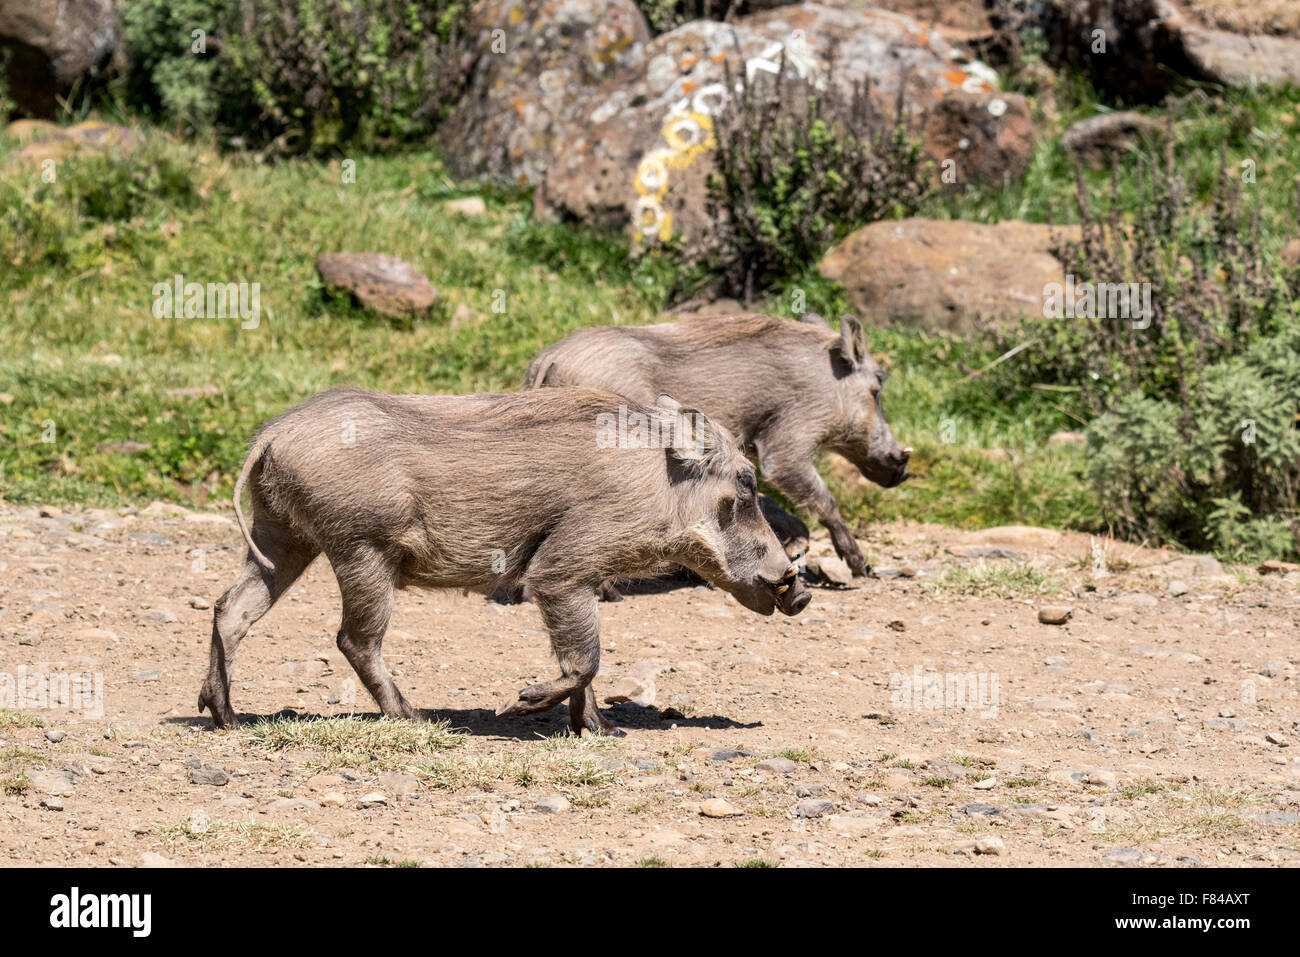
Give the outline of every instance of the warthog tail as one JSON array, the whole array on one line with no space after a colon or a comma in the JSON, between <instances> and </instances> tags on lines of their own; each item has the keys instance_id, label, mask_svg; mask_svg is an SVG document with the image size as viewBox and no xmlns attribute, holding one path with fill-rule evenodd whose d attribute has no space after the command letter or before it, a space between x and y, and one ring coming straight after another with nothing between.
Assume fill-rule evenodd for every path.
<instances>
[{"instance_id":1,"label":"warthog tail","mask_svg":"<svg viewBox=\"0 0 1300 957\"><path fill-rule=\"evenodd\" d=\"M238 526L252 554L262 567L269 571L274 571L274 565L263 553L253 541L241 507L241 498L242 490L254 464L259 460L271 442L270 429L266 429L259 435L249 452L234 486L233 502Z\"/></svg>"},{"instance_id":2,"label":"warthog tail","mask_svg":"<svg viewBox=\"0 0 1300 957\"><path fill-rule=\"evenodd\" d=\"M534 389L545 385L546 378L554 364L554 360L549 349L535 357L529 366L523 386L524 390Z\"/></svg>"}]
</instances>

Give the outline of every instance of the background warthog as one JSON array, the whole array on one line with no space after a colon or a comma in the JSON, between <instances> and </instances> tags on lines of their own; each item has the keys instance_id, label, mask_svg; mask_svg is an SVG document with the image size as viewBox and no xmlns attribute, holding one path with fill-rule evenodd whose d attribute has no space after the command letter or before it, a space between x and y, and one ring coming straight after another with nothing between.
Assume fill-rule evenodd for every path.
<instances>
[{"instance_id":1,"label":"background warthog","mask_svg":"<svg viewBox=\"0 0 1300 957\"><path fill-rule=\"evenodd\" d=\"M886 376L870 356L860 322L844 315L838 335L819 315L807 314L802 323L755 314L731 317L702 317L643 327L593 327L580 330L535 356L526 375L525 387L579 385L612 390L644 403L664 391L706 412L736 434L746 452L758 459L764 477L797 504L810 510L829 531L836 551L859 577L867 571L861 551L815 465L816 450L826 448L842 454L869 479L887 488L905 481L911 449L900 446L885 419L879 397Z\"/></svg>"},{"instance_id":2,"label":"background warthog","mask_svg":"<svg viewBox=\"0 0 1300 957\"><path fill-rule=\"evenodd\" d=\"M535 598L563 673L561 678L525 689L500 713L523 714L547 709L568 698L572 728L617 731L599 712L591 683L600 662L595 587L606 578L645 570L666 561L686 566L761 614L800 612L810 598L758 508L755 471L726 431L701 415L687 416L665 396L659 408L632 405L630 411L658 424L667 419L678 437L672 448L599 447L599 421L629 404L624 397L580 388L509 395L395 396L351 390L325 392L273 420L257 436L235 487L236 516L250 548L242 575L215 605L209 674L198 698L222 728L237 723L229 701L231 664L240 641L319 553L327 555L343 597L338 645L386 716L415 717L383 663L380 644L389 624L394 590L404 586L494 588L527 586ZM247 528L238 500L246 480L251 491L253 524Z\"/></svg>"}]
</instances>

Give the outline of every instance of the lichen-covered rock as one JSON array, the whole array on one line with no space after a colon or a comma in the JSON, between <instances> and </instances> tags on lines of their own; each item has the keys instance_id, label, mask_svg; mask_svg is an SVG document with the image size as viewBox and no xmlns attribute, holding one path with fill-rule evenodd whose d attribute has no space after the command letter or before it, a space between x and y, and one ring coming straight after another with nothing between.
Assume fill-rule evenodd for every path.
<instances>
[{"instance_id":1,"label":"lichen-covered rock","mask_svg":"<svg viewBox=\"0 0 1300 957\"><path fill-rule=\"evenodd\" d=\"M0 0L0 53L8 56L7 71L8 93L23 113L32 116L52 116L58 108L57 97L80 79L100 73L109 63L121 42L119 0Z\"/></svg>"},{"instance_id":2,"label":"lichen-covered rock","mask_svg":"<svg viewBox=\"0 0 1300 957\"><path fill-rule=\"evenodd\" d=\"M938 165L941 182L957 188L971 183L1003 186L1023 175L1032 155L1035 139L1033 123L1028 103L1022 95L991 92L974 92L956 91L941 98L925 116L923 139L927 155Z\"/></svg>"},{"instance_id":3,"label":"lichen-covered rock","mask_svg":"<svg viewBox=\"0 0 1300 957\"><path fill-rule=\"evenodd\" d=\"M424 275L412 265L390 256L372 253L333 253L319 256L315 267L326 286L350 293L364 307L390 317L408 317L428 312L436 300L437 292Z\"/></svg>"},{"instance_id":4,"label":"lichen-covered rock","mask_svg":"<svg viewBox=\"0 0 1300 957\"><path fill-rule=\"evenodd\" d=\"M825 256L818 268L822 276L842 284L854 312L878 322L895 322L921 328L966 334L990 324L1015 320L1023 314L1042 315L1046 284L1065 282L1064 267L1052 252L1055 237L1078 238L1078 227L1060 227L1012 221L990 225L970 222L910 219L899 222L876 222L854 232Z\"/></svg>"},{"instance_id":5,"label":"lichen-covered rock","mask_svg":"<svg viewBox=\"0 0 1300 957\"><path fill-rule=\"evenodd\" d=\"M728 68L734 82L785 71L786 76L829 88L829 95L847 98L858 84L869 84L870 94L887 108L899 94L915 118L955 92L991 97L996 91L996 74L979 64L959 65L960 54L939 35L906 16L876 9L847 10L807 3L764 11L727 23L699 20L657 37L644 47L644 67L627 73L588 100L582 116L556 139L559 145L535 198L536 210L542 216L572 218L607 227L631 227L638 243L664 242L677 233L688 250L702 248L713 233L705 198L714 139L714 118L734 100L726 81ZM1003 136L994 128L1010 113L1009 124L1029 115L1021 102L1014 109L985 111L978 126L986 132L971 131L970 142L993 145L974 166L990 169L998 149L1010 149L1017 135ZM966 104L935 127L953 140L952 120L970 110ZM833 52L836 67L827 73Z\"/></svg>"},{"instance_id":6,"label":"lichen-covered rock","mask_svg":"<svg viewBox=\"0 0 1300 957\"><path fill-rule=\"evenodd\" d=\"M609 79L641 64L649 33L644 17L632 0L479 0L473 11L470 32L476 40L469 82L454 110L439 130L439 140L456 176L481 177L528 184L539 182L555 151L564 149L556 132L583 114L588 100Z\"/></svg>"}]
</instances>

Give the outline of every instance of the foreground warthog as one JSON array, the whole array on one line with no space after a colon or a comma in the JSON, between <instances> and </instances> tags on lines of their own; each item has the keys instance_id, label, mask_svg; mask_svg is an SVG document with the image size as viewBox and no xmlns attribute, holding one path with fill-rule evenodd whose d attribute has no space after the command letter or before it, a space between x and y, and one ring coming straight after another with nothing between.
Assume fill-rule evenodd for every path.
<instances>
[{"instance_id":1,"label":"foreground warthog","mask_svg":"<svg viewBox=\"0 0 1300 957\"><path fill-rule=\"evenodd\" d=\"M828 530L837 553L859 577L867 571L861 551L815 466L816 450L826 448L843 455L869 479L887 488L905 481L911 449L900 446L885 419L879 397L886 376L870 356L861 324L853 316L843 316L838 335L821 317L808 313L801 322L754 314L731 317L700 317L644 327L595 327L583 329L539 353L532 361L524 385L527 390L542 386L585 386L616 391L638 402L652 401L661 391L707 413L735 434L748 454L757 457L763 476L799 506L809 509Z\"/></svg>"},{"instance_id":2,"label":"foreground warthog","mask_svg":"<svg viewBox=\"0 0 1300 957\"><path fill-rule=\"evenodd\" d=\"M758 508L755 471L723 428L662 396L658 408L638 406L619 396L583 388L507 395L396 396L345 389L323 393L271 421L257 436L235 487L236 514L249 549L242 575L215 605L209 674L198 698L221 728L237 723L229 699L231 665L239 642L319 553L325 553L338 580L343 606L337 644L386 716L415 717L381 660L381 644L390 620L395 587L530 588L549 633L563 676L523 690L500 714L541 712L568 698L572 728L618 732L599 711L591 686L600 654L595 588L604 578L643 571L665 562L686 566L760 614L800 612L810 598ZM604 440L609 420L637 415L672 447L627 448ZM246 480L252 496L252 528L247 527L238 500Z\"/></svg>"}]
</instances>

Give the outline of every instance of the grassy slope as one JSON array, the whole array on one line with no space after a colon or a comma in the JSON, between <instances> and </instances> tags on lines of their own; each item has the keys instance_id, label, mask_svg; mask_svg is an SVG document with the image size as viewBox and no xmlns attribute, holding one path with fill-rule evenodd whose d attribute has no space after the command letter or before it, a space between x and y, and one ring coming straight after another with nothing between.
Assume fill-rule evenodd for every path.
<instances>
[{"instance_id":1,"label":"grassy slope","mask_svg":"<svg viewBox=\"0 0 1300 957\"><path fill-rule=\"evenodd\" d=\"M583 324L655 322L675 276L663 263L626 264L619 243L531 222L527 197L488 193L489 214L469 220L445 211L440 201L460 193L431 156L415 155L359 160L356 183L342 184L338 165L291 163L268 167L157 138L151 150L190 170L203 195L187 203L155 190L130 219L108 222L88 217L57 192L48 205L75 239L65 262L50 266L24 258L0 265L0 391L13 398L0 408L4 471L0 494L10 501L110 504L160 497L192 503L227 496L252 429L273 414L319 389L347 383L391 391L478 391L515 389L533 352ZM903 517L967 526L1018 522L1095 529L1098 519L1091 497L1078 481L1079 451L1045 447L1051 431L1079 426L1054 393L1003 396L981 379L962 380L995 356L987 347L904 331L878 330L873 345L893 369L885 408L901 439L916 446L923 480L893 491L844 491L845 511L862 521ZM1300 168L1294 129L1300 94L1236 95L1225 112L1189 106L1179 131L1208 177L1219 141L1257 159L1261 194L1279 223L1290 206L1271 185ZM439 289L444 304L435 318L412 325L376 320L321 291L313 266L319 252L378 250L416 263ZM1024 181L1009 189L938 200L926 214L983 220L1072 218L1073 172L1049 134ZM189 280L261 283L262 325L242 331L237 319L154 319L151 288L177 273ZM836 316L845 308L839 290L811 277L803 284L811 307ZM452 329L446 318L462 302L486 318ZM97 450L99 442L149 442L141 455ZM1058 121L1065 124L1094 110L1085 95ZM218 394L188 398L168 391L216 385ZM938 437L946 419L956 422L956 443ZM33 185L8 173L18 192L31 197ZM55 424L55 442L41 442L43 421ZM491 312L496 290L505 293L505 312ZM789 312L787 294L770 303L773 312ZM72 162L60 176L76 181ZM159 227L179 224L170 239Z\"/></svg>"}]
</instances>

